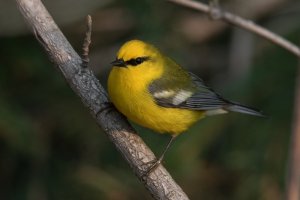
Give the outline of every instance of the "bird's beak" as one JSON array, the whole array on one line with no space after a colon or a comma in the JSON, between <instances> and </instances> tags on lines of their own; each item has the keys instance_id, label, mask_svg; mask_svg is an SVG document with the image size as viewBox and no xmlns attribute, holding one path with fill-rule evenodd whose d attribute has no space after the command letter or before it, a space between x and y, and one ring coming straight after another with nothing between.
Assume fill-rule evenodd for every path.
<instances>
[{"instance_id":1,"label":"bird's beak","mask_svg":"<svg viewBox=\"0 0 300 200\"><path fill-rule=\"evenodd\" d=\"M124 60L122 59L116 59L115 61L111 62L112 67L113 66L122 67L126 67L126 64Z\"/></svg>"}]
</instances>

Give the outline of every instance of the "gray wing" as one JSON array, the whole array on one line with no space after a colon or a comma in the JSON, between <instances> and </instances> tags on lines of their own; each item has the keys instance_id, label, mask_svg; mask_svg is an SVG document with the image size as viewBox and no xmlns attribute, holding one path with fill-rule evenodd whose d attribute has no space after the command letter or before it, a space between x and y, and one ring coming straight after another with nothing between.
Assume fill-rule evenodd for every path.
<instances>
[{"instance_id":1,"label":"gray wing","mask_svg":"<svg viewBox=\"0 0 300 200\"><path fill-rule=\"evenodd\" d=\"M230 102L226 100L217 93L210 88L205 85L202 79L201 79L197 76L194 74L189 72L189 74L191 78L193 84L195 84L197 89L193 95L181 104L181 108L185 108L195 110L213 110L222 108L227 105L231 103Z\"/></svg>"},{"instance_id":2,"label":"gray wing","mask_svg":"<svg viewBox=\"0 0 300 200\"><path fill-rule=\"evenodd\" d=\"M264 117L264 115L259 111L253 108L246 106L240 104L235 102L229 101L225 99L217 93L210 88L205 85L201 79L192 73L188 73L187 75L190 80L189 85L184 85L187 81L182 81L182 77L180 78L173 77L171 80L164 80L163 82L157 81L152 82L149 87L149 91L155 100L157 104L164 107L175 108L179 108L193 110L205 111L206 115L212 115L225 113L229 111L237 112L257 116ZM178 88L177 86L181 86Z\"/></svg>"},{"instance_id":3,"label":"gray wing","mask_svg":"<svg viewBox=\"0 0 300 200\"><path fill-rule=\"evenodd\" d=\"M165 80L164 83L159 81L155 81L150 84L149 89L150 92L158 105L165 107L180 108L194 110L214 110L222 108L231 103L221 97L221 96L205 85L201 79L192 73L188 73L189 79L189 84L184 85L181 83L182 79L176 79L176 77L171 80L169 85ZM177 85L181 86L181 88L176 88Z\"/></svg>"}]
</instances>

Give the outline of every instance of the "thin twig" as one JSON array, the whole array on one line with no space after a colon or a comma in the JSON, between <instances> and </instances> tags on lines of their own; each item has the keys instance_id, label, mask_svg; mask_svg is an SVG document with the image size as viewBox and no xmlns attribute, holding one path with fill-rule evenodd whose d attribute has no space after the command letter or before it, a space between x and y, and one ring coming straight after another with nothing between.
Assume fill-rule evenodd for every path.
<instances>
[{"instance_id":1,"label":"thin twig","mask_svg":"<svg viewBox=\"0 0 300 200\"><path fill-rule=\"evenodd\" d=\"M87 24L87 28L83 44L82 51L83 49L82 58L82 67L88 67L89 59L89 47L91 43L92 24L92 19L90 15L88 15L86 19Z\"/></svg>"},{"instance_id":2,"label":"thin twig","mask_svg":"<svg viewBox=\"0 0 300 200\"><path fill-rule=\"evenodd\" d=\"M67 82L74 91L81 99L84 104L95 118L97 123L104 131L131 167L133 171L143 183L147 189L155 199L176 200L188 200L187 196L172 178L163 166L159 165L149 176L146 180L142 180L142 176L147 168L147 164L155 158L155 156L133 129L123 115L116 111L113 107L106 109L108 100L106 92L101 85L90 69L81 67L82 60L69 43L56 24L40 0L16 0L20 10L26 21L34 31L36 36L42 44L51 59L62 73Z\"/></svg>"},{"instance_id":3,"label":"thin twig","mask_svg":"<svg viewBox=\"0 0 300 200\"><path fill-rule=\"evenodd\" d=\"M300 57L300 48L285 39L274 33L254 23L253 21L244 19L241 17L228 12L222 10L217 7L211 6L209 6L203 3L190 0L166 0L186 7L187 7L204 12L210 16L214 19L220 19L236 26L244 29L254 33L278 45L292 53L297 56ZM217 16L219 17L214 17Z\"/></svg>"}]
</instances>

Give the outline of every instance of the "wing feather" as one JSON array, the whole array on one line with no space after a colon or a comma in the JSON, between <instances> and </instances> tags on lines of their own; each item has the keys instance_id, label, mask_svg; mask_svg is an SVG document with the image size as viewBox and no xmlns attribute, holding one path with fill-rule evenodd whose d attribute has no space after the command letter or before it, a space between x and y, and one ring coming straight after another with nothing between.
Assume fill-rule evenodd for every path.
<instances>
[{"instance_id":1,"label":"wing feather","mask_svg":"<svg viewBox=\"0 0 300 200\"><path fill-rule=\"evenodd\" d=\"M259 116L263 116L260 111L240 104L229 101L225 99L220 95L210 88L206 86L202 80L197 76L192 73L187 73L173 61L170 59L166 59L164 64L167 66L165 73L168 73L168 78L160 79L154 81L150 84L148 89L150 94L151 94L157 104L164 107L173 108L179 108L193 110L204 111L208 115L221 114L226 112L231 111L249 114Z\"/></svg>"},{"instance_id":2,"label":"wing feather","mask_svg":"<svg viewBox=\"0 0 300 200\"><path fill-rule=\"evenodd\" d=\"M151 83L149 87L149 91L152 95L158 105L165 107L180 108L194 110L211 110L223 108L229 102L223 99L221 96L205 85L201 79L195 75L191 73L187 73L185 78L173 76L171 77L173 78L162 81L157 80Z\"/></svg>"}]
</instances>

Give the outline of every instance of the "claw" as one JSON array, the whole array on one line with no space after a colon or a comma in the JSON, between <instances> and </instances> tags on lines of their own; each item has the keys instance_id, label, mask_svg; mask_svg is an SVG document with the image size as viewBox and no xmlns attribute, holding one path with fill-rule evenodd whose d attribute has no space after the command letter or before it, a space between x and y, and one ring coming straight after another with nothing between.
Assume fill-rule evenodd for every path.
<instances>
[{"instance_id":1,"label":"claw","mask_svg":"<svg viewBox=\"0 0 300 200\"><path fill-rule=\"evenodd\" d=\"M96 118L98 118L98 117L101 113L105 112L105 116L106 115L112 111L114 107L112 103L110 102L103 102L102 105L103 103L103 107L98 111L97 112L95 115Z\"/></svg>"},{"instance_id":2,"label":"claw","mask_svg":"<svg viewBox=\"0 0 300 200\"><path fill-rule=\"evenodd\" d=\"M159 158L160 159L156 159L149 162L144 165L148 165L151 164L149 168L143 173L142 174L141 178L143 179L141 180L145 180L150 174L154 170L160 165L163 159L165 154L171 145L173 141L176 137L176 135L172 135L172 136L167 145L162 154Z\"/></svg>"},{"instance_id":3,"label":"claw","mask_svg":"<svg viewBox=\"0 0 300 200\"><path fill-rule=\"evenodd\" d=\"M161 164L162 160L160 159L157 160L158 159L153 160L145 164L147 165L151 164L149 168L145 170L146 171L142 174L142 178L144 179L149 176L152 171L153 173L153 169L154 170Z\"/></svg>"}]
</instances>

